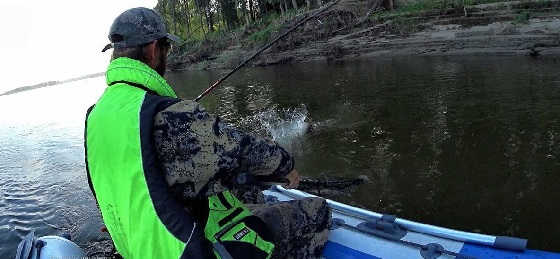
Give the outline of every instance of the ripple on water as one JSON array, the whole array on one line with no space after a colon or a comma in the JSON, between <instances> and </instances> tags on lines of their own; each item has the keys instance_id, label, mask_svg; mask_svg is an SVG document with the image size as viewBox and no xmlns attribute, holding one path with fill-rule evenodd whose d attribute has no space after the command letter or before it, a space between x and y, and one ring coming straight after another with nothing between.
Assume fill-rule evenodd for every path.
<instances>
[{"instance_id":1,"label":"ripple on water","mask_svg":"<svg viewBox=\"0 0 560 259\"><path fill-rule=\"evenodd\" d=\"M352 194L351 201L367 208L424 221L433 220L434 203L436 208L451 207L441 211L441 224L464 229L487 226L503 226L503 216L511 217L512 213L488 215L484 217L456 217L473 214L472 208L455 206L484 196L477 194L465 196L461 188L475 189L483 183L472 179L479 178L501 184L502 174L484 176L478 172L499 172L508 161L496 156L491 163L479 163L488 159L490 148L504 145L504 137L523 129L530 136L550 135L544 144L537 138L526 138L527 146L515 150L515 159L522 162L516 174L529 179L530 187L518 184L526 199L483 208L479 211L522 210L519 222L524 222L518 235L531 238L534 247L556 249L560 244L555 235L557 227L545 233L536 230L553 226L559 210L555 189L558 184L557 178L545 172L558 172L558 144L558 102L560 82L556 64L543 64L516 59L486 58L482 59L393 59L369 63L347 63L344 67L307 64L260 70L246 70L247 74L227 82L206 103L228 122L274 138L283 143L303 144L304 149L295 145L298 168L310 174L333 170L339 177L366 171L380 180ZM10 109L24 103L36 105L42 109L29 109L0 116L0 214L0 232L9 234L0 236L0 258L12 257L12 251L5 252L4 247L14 250L25 228L37 229L39 234L54 234L58 228L69 229L71 233L78 233L78 242L91 239L86 234L96 235L100 219L86 182L83 167L82 129L85 110L98 97L80 83L80 87L59 87L28 92L0 99L0 110ZM421 181L425 189L436 183L443 183L427 205L423 198L424 190L409 188L411 181ZM530 197L544 197L538 205L548 212L539 221L523 220L531 217L534 206ZM284 110L302 103L308 107L309 115L290 117ZM440 176L421 174L432 169L433 161L454 174ZM489 188L490 199L503 200L509 190ZM177 82L191 82L190 86L205 85L210 80L194 81L186 72ZM535 160L534 147L551 156L546 160ZM61 93L77 97L64 102L51 102ZM482 230L505 234L510 228L506 226ZM194 97L200 89L183 91L183 97ZM306 116L316 120L308 131ZM533 167L535 172L527 175L519 170ZM35 212L46 220L29 217ZM372 147L366 151L360 151L361 145ZM103 78L95 84L103 87ZM30 189L27 196L19 192Z\"/></svg>"},{"instance_id":2,"label":"ripple on water","mask_svg":"<svg viewBox=\"0 0 560 259\"><path fill-rule=\"evenodd\" d=\"M88 80L79 81L78 85L67 84L50 89L35 90L0 98L0 110L4 111L16 107L21 104L30 103L42 109L22 109L15 113L10 113L5 116L0 116L0 233L0 258L12 257L19 241L30 230L35 230L37 235L58 234L65 225L82 226L96 221L84 217L89 214L99 217L95 212L96 208L91 197L85 195L89 193L83 169L83 117L87 107L96 100L103 89L103 77L94 83L102 88L83 87ZM61 105L51 101L59 95L61 90L66 94L74 93L81 96L80 100L74 99ZM89 91L96 88L95 93Z\"/></svg>"},{"instance_id":3,"label":"ripple on water","mask_svg":"<svg viewBox=\"0 0 560 259\"><path fill-rule=\"evenodd\" d=\"M18 178L13 176L12 179L5 179L1 182L2 188L0 191L0 227L2 235L0 241L4 244L9 241L10 247L15 245L27 234L32 230L41 235L50 234L57 230L58 221L60 217L59 210L63 206L62 197L52 190L61 189L56 185L46 185L36 180L28 180L24 177ZM0 251L0 255L12 254L12 251Z\"/></svg>"}]
</instances>

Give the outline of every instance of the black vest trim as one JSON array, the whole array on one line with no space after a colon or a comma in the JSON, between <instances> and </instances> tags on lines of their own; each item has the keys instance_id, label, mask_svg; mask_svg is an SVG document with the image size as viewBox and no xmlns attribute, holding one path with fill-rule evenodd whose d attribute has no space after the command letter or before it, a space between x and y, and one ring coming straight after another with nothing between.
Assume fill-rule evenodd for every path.
<instances>
[{"instance_id":1,"label":"black vest trim","mask_svg":"<svg viewBox=\"0 0 560 259\"><path fill-rule=\"evenodd\" d=\"M169 97L163 97L146 93L140 112L140 135L143 165L144 174L151 199L156 212L161 221L174 236L183 242L189 242L186 247L182 257L199 258L214 258L211 248L211 243L204 237L204 225L195 223L194 217L187 213L184 208L180 203L171 193L158 162L152 134L153 130L154 116L160 111L182 100Z\"/></svg>"},{"instance_id":2,"label":"black vest trim","mask_svg":"<svg viewBox=\"0 0 560 259\"><path fill-rule=\"evenodd\" d=\"M160 96L156 92L148 88L143 85L137 83L121 80L117 81L115 81L109 84L109 86L111 86L118 83L123 83L140 89L145 91L150 94Z\"/></svg>"},{"instance_id":3,"label":"black vest trim","mask_svg":"<svg viewBox=\"0 0 560 259\"><path fill-rule=\"evenodd\" d=\"M85 121L84 136L84 145L85 159L85 163L87 178L89 187L97 203L97 199L96 195L91 179L89 168L88 158L87 151L87 122L89 115L94 108L95 104L91 106L87 109Z\"/></svg>"},{"instance_id":4,"label":"black vest trim","mask_svg":"<svg viewBox=\"0 0 560 259\"><path fill-rule=\"evenodd\" d=\"M221 192L217 194L217 196L224 207L229 210L230 209L232 208L231 204L228 202L223 193L224 192Z\"/></svg>"},{"instance_id":5,"label":"black vest trim","mask_svg":"<svg viewBox=\"0 0 560 259\"><path fill-rule=\"evenodd\" d=\"M243 209L241 208L236 208L233 212L228 215L220 220L219 220L218 224L220 228L229 222L234 218L243 212Z\"/></svg>"}]
</instances>

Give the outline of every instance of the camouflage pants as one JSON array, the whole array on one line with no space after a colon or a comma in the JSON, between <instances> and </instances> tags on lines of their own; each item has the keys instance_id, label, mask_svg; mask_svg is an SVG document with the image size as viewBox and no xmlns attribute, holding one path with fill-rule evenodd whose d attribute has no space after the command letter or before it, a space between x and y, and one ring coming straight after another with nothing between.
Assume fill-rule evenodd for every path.
<instances>
[{"instance_id":1,"label":"camouflage pants","mask_svg":"<svg viewBox=\"0 0 560 259\"><path fill-rule=\"evenodd\" d=\"M272 258L321 258L323 248L328 238L328 233L331 222L331 214L325 200L320 198L306 198L306 199L272 203L258 204L246 204L246 207L256 216L263 220L271 232L275 242L275 248Z\"/></svg>"}]
</instances>

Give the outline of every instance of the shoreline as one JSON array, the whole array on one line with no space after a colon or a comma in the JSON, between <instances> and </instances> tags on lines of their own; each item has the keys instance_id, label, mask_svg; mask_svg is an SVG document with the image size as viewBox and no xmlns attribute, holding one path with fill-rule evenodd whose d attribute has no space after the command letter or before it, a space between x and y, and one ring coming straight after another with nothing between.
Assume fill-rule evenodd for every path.
<instances>
[{"instance_id":1,"label":"shoreline","mask_svg":"<svg viewBox=\"0 0 560 259\"><path fill-rule=\"evenodd\" d=\"M18 93L26 91L33 90L50 86L58 85L86 79L98 77L105 75L105 72L99 72L97 73L89 74L64 80L56 80L44 82L32 85L19 87L12 89L2 93L0 93L0 96L4 96Z\"/></svg>"},{"instance_id":2,"label":"shoreline","mask_svg":"<svg viewBox=\"0 0 560 259\"><path fill-rule=\"evenodd\" d=\"M465 15L452 10L434 14L434 11L391 15L377 18L358 28L350 28L346 31L337 29L323 40L306 41L314 27L294 32L249 63L251 67L299 63L315 61L339 62L380 57L417 56L483 56L487 55L498 56L560 56L560 1L553 1L505 2L475 5L464 9ZM213 70L230 69L240 62L234 62L253 54L255 50L248 50L239 45L234 45L201 62L190 63L178 56L170 66L172 71L193 70Z\"/></svg>"}]
</instances>

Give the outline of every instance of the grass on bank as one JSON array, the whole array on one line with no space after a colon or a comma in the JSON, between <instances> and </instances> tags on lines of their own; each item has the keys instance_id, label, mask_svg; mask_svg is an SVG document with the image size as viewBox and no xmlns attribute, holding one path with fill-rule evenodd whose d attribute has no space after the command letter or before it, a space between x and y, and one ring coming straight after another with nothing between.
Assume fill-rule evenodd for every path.
<instances>
[{"instance_id":1,"label":"grass on bank","mask_svg":"<svg viewBox=\"0 0 560 259\"><path fill-rule=\"evenodd\" d=\"M390 21L389 29L395 33L400 34L407 34L415 32L421 29L418 26L422 16L433 16L451 14L453 13L462 15L464 12L468 12L470 7L483 4L491 4L498 3L496 7L499 10L510 8L518 8L522 9L530 6L552 2L549 0L522 0L518 1L514 0L423 0L418 1L413 1L401 6L397 6L394 10L380 12L372 14L369 18L372 23L379 24ZM533 15L530 11L523 11L513 18L513 24L526 24Z\"/></svg>"},{"instance_id":2,"label":"grass on bank","mask_svg":"<svg viewBox=\"0 0 560 259\"><path fill-rule=\"evenodd\" d=\"M291 10L283 15L273 13L250 23L230 31L217 31L209 33L202 39L190 39L175 51L174 57L184 60L184 56L188 56L188 61L192 63L201 63L205 66L211 60L218 59L215 61L230 67L236 65L239 60L238 55L242 53L242 49L249 49L258 47L270 41L285 25L287 21L293 21L296 16L303 14L307 10L303 8L298 10ZM497 9L504 9L519 5L532 5L536 3L543 3L550 2L550 0L521 0L519 4L512 4L512 0L503 1L499 0L421 0L417 1L411 1L392 10L372 13L369 18L372 24L381 24L390 20L389 31L403 35L413 33L421 29L419 25L423 15L430 16L456 13L461 14L464 10L476 5L497 3ZM533 15L527 11L523 11L514 18L513 22L517 24L527 23Z\"/></svg>"},{"instance_id":3,"label":"grass on bank","mask_svg":"<svg viewBox=\"0 0 560 259\"><path fill-rule=\"evenodd\" d=\"M170 61L188 56L193 63L215 58L223 51L232 46L239 45L245 48L253 48L264 44L271 40L273 36L277 34L281 29L284 23L305 12L304 8L297 10L291 10L282 15L273 13L251 23L239 27L233 30L227 31L216 31L208 33L201 39L186 39L184 43L173 50Z\"/></svg>"},{"instance_id":4,"label":"grass on bank","mask_svg":"<svg viewBox=\"0 0 560 259\"><path fill-rule=\"evenodd\" d=\"M526 24L528 23L530 18L531 18L531 13L529 12L524 11L519 14L515 16L515 18L513 22L515 24Z\"/></svg>"},{"instance_id":5,"label":"grass on bank","mask_svg":"<svg viewBox=\"0 0 560 259\"><path fill-rule=\"evenodd\" d=\"M382 15L404 15L421 13L429 11L445 11L449 9L456 9L475 5L484 4L499 3L512 2L516 0L421 0L419 1L412 1L407 4L400 6L398 6L393 10L380 13Z\"/></svg>"},{"instance_id":6,"label":"grass on bank","mask_svg":"<svg viewBox=\"0 0 560 259\"><path fill-rule=\"evenodd\" d=\"M401 6L396 6L395 10L386 11L375 13L370 16L370 19L375 19L399 16L407 16L420 15L426 13L439 12L444 13L454 9L461 11L465 7L470 7L482 4L491 4L498 3L497 8L502 9L508 8L509 3L514 2L518 2L520 3L515 5L527 5L551 2L550 0L421 0L417 1L411 1Z\"/></svg>"}]
</instances>

